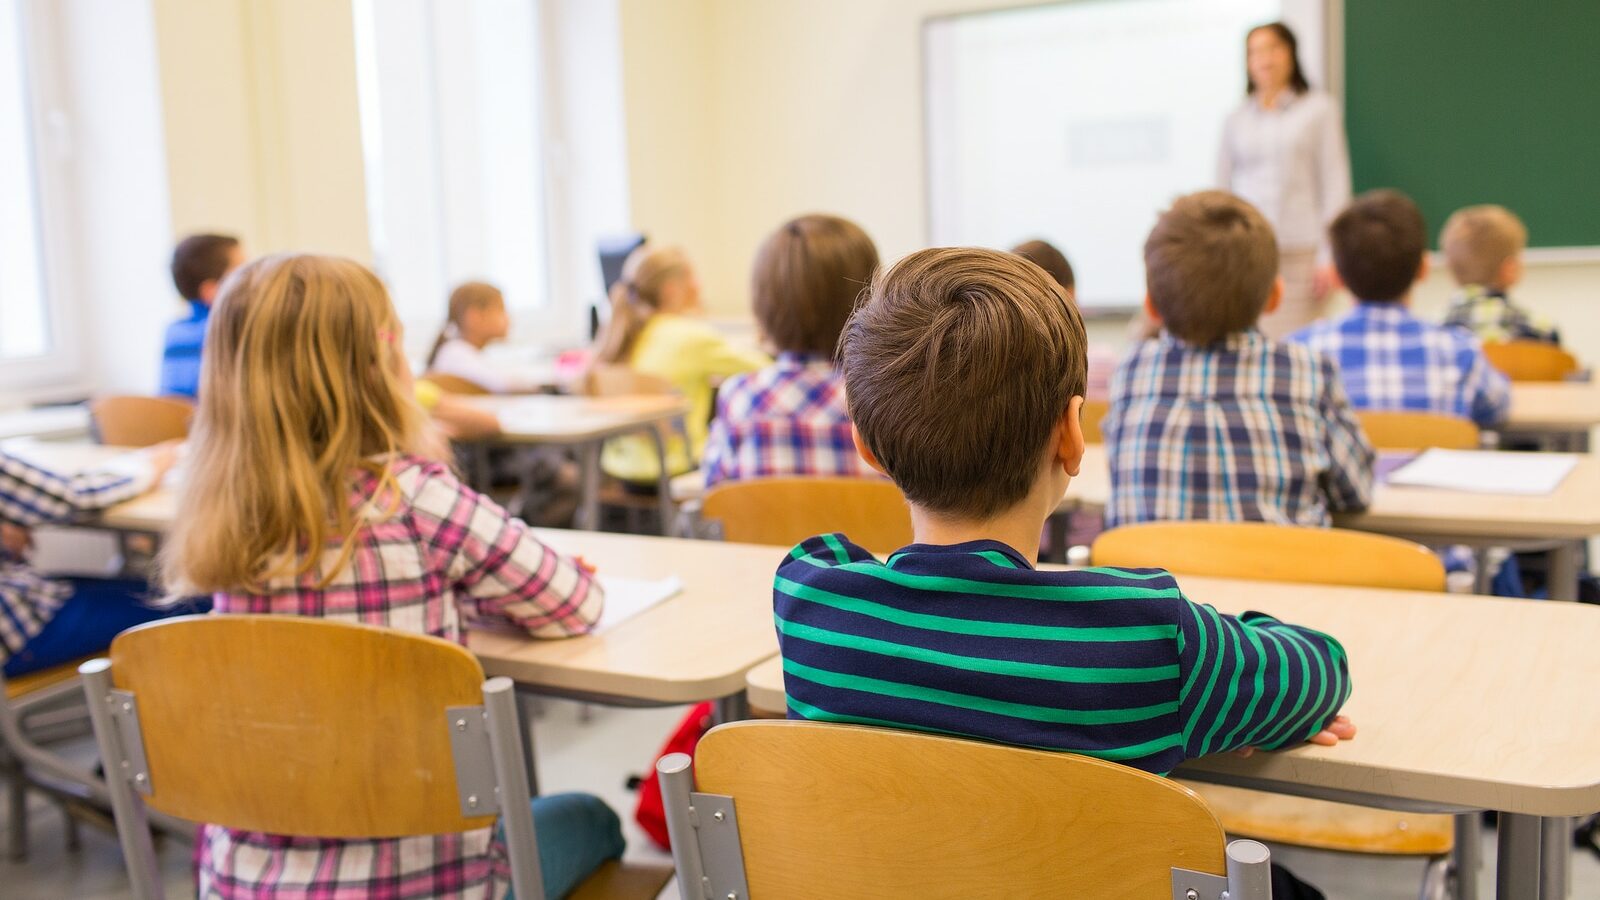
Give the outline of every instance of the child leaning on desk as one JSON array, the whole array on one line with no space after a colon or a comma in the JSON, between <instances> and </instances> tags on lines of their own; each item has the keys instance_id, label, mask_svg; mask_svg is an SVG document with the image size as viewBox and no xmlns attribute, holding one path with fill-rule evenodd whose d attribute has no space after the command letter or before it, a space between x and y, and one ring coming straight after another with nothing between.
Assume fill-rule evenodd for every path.
<instances>
[{"instance_id":1,"label":"child leaning on desk","mask_svg":"<svg viewBox=\"0 0 1600 900\"><path fill-rule=\"evenodd\" d=\"M430 457L425 418L414 397L395 311L378 277L352 260L288 254L254 261L227 279L212 315L187 474L161 563L167 589L180 594L212 593L217 613L302 615L397 628L463 642L465 625L477 619L503 623L540 638L588 633L600 615L604 597L590 570L540 543L526 525L461 483L447 466ZM411 896L498 898L505 893L509 863L492 830L395 839L342 840L274 835L203 825L196 840L200 897L357 893L380 886ZM558 898L623 847L618 819L597 797L560 795L533 800L547 895Z\"/></svg>"},{"instance_id":2,"label":"child leaning on desk","mask_svg":"<svg viewBox=\"0 0 1600 900\"><path fill-rule=\"evenodd\" d=\"M1354 736L1354 725L1337 714L1350 692L1345 651L1329 636L1254 612L1235 617L1187 600L1173 576L1159 569L1036 570L1040 532L1078 470L1085 447L1080 417L1086 374L1086 335L1076 308L1043 269L1012 254L949 247L913 253L876 277L869 296L845 330L841 356L861 455L895 481L908 500L916 542L880 561L841 534L819 535L794 548L776 571L775 612L791 718L907 728L1079 753L1162 774L1202 754L1313 742L1330 745Z\"/></svg>"}]
</instances>

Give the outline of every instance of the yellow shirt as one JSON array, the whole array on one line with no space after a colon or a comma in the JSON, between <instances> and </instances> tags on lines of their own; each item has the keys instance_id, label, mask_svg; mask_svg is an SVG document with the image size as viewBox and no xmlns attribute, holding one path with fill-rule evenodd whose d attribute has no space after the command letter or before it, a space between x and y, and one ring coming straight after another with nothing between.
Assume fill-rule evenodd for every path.
<instances>
[{"instance_id":1,"label":"yellow shirt","mask_svg":"<svg viewBox=\"0 0 1600 900\"><path fill-rule=\"evenodd\" d=\"M668 380L691 404L685 425L690 445L686 449L681 438L674 436L667 444L668 467L674 475L692 470L704 448L715 390L713 383L729 376L761 368L772 363L769 357L758 350L740 346L700 319L664 313L653 316L637 337L628 364L634 370ZM607 473L625 480L646 483L656 482L659 470L654 443L644 434L612 438L604 447L601 464Z\"/></svg>"}]
</instances>

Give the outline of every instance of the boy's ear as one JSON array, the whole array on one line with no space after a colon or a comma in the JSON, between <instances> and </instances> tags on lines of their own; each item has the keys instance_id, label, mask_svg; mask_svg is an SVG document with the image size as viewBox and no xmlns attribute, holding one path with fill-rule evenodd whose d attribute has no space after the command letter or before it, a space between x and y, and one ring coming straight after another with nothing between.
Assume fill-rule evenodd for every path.
<instances>
[{"instance_id":1,"label":"boy's ear","mask_svg":"<svg viewBox=\"0 0 1600 900\"><path fill-rule=\"evenodd\" d=\"M1075 396L1070 399L1068 407L1060 423L1058 444L1056 448L1056 457L1070 477L1078 477L1086 445L1082 421L1082 410L1084 398L1080 396Z\"/></svg>"},{"instance_id":2,"label":"boy's ear","mask_svg":"<svg viewBox=\"0 0 1600 900\"><path fill-rule=\"evenodd\" d=\"M1264 306L1260 314L1265 315L1275 312L1281 304L1285 289L1285 284L1281 275L1275 278Z\"/></svg>"},{"instance_id":3,"label":"boy's ear","mask_svg":"<svg viewBox=\"0 0 1600 900\"><path fill-rule=\"evenodd\" d=\"M1497 273L1498 285L1502 290L1510 288L1520 280L1524 272L1522 255L1518 253L1509 257L1502 262Z\"/></svg>"},{"instance_id":4,"label":"boy's ear","mask_svg":"<svg viewBox=\"0 0 1600 900\"><path fill-rule=\"evenodd\" d=\"M859 455L870 467L881 474L888 476L888 473L865 442L856 426L852 422L851 429L852 438Z\"/></svg>"},{"instance_id":5,"label":"boy's ear","mask_svg":"<svg viewBox=\"0 0 1600 900\"><path fill-rule=\"evenodd\" d=\"M1430 255L1425 251L1422 255L1414 281L1419 282L1425 280L1428 276L1431 270L1431 266Z\"/></svg>"},{"instance_id":6,"label":"boy's ear","mask_svg":"<svg viewBox=\"0 0 1600 900\"><path fill-rule=\"evenodd\" d=\"M1144 298L1143 308L1146 316L1158 326L1162 325L1162 318L1154 304L1150 294L1147 292ZM1159 327L1156 330L1159 331Z\"/></svg>"},{"instance_id":7,"label":"boy's ear","mask_svg":"<svg viewBox=\"0 0 1600 900\"><path fill-rule=\"evenodd\" d=\"M208 279L200 283L198 290L198 299L202 302L209 306L215 298L221 281L214 279Z\"/></svg>"}]
</instances>

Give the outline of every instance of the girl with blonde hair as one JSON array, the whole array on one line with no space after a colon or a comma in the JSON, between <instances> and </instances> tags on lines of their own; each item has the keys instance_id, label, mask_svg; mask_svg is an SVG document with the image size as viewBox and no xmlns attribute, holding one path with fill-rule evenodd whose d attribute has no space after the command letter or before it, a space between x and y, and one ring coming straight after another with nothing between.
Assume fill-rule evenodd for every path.
<instances>
[{"instance_id":1,"label":"girl with blonde hair","mask_svg":"<svg viewBox=\"0 0 1600 900\"><path fill-rule=\"evenodd\" d=\"M179 594L211 593L216 612L302 615L399 628L463 642L465 625L479 620L554 638L589 632L599 617L604 597L590 570L543 545L525 525L459 482L447 466L429 457L425 417L413 396L396 314L377 276L353 261L308 255L287 255L255 260L226 281L213 311L185 486L161 563L167 588ZM201 897L312 896L398 885L394 896L497 898L505 894L508 869L503 849L490 830L394 839L344 840L273 835L205 825L196 839ZM561 897L601 863L622 853L617 817L596 797L565 795L534 800L548 894ZM357 868L341 861L368 860Z\"/></svg>"},{"instance_id":2,"label":"girl with blonde hair","mask_svg":"<svg viewBox=\"0 0 1600 900\"><path fill-rule=\"evenodd\" d=\"M691 470L705 446L715 385L726 377L758 369L772 362L768 356L754 348L740 347L703 320L699 282L685 253L677 247L659 247L646 243L630 254L610 295L611 317L597 338L596 363L620 365L667 381L690 402L686 426L688 445L674 436L667 446L668 465L673 475ZM659 467L653 443L645 436L630 436L607 441L601 463L608 473L631 484L654 485Z\"/></svg>"}]
</instances>

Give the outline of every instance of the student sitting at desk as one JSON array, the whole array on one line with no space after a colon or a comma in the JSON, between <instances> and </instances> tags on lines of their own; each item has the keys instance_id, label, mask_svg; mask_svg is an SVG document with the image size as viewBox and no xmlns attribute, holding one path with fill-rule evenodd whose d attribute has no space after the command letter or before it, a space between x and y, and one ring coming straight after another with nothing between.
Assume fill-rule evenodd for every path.
<instances>
[{"instance_id":1,"label":"student sitting at desk","mask_svg":"<svg viewBox=\"0 0 1600 900\"><path fill-rule=\"evenodd\" d=\"M1058 285L1036 266L1014 255L979 249L948 248L915 252L875 278L870 296L845 329L842 358L859 447L867 461L890 476L908 499L916 542L880 561L839 533L813 537L792 550L778 568L773 596L791 718L908 728L1089 755L1157 773L1168 773L1185 759L1224 751L1336 742L1355 731L1338 713L1350 691L1345 652L1334 638L1254 612L1235 617L1186 599L1173 576L1159 570L1035 570L1042 527L1077 473L1085 448L1080 418L1086 372L1086 338L1081 318Z\"/></svg>"},{"instance_id":2,"label":"student sitting at desk","mask_svg":"<svg viewBox=\"0 0 1600 900\"><path fill-rule=\"evenodd\" d=\"M590 632L602 612L602 590L586 566L543 545L523 523L458 481L447 466L425 456L424 417L414 398L397 316L379 279L355 262L318 256L278 256L258 260L238 272L217 302L183 492L162 560L165 584L182 593L212 593L217 612L313 616L396 628L464 643L466 626L476 622L556 639ZM451 896L499 900L504 895L509 863L492 829L396 839L348 840L279 835L202 825L197 840L200 897L367 896L371 890L404 897ZM597 797L563 794L533 800L546 893L558 898L624 848L618 819Z\"/></svg>"},{"instance_id":3,"label":"student sitting at desk","mask_svg":"<svg viewBox=\"0 0 1600 900\"><path fill-rule=\"evenodd\" d=\"M1441 238L1441 248L1452 276L1461 289L1446 313L1445 324L1469 330L1484 342L1534 341L1560 345L1560 336L1555 324L1512 302L1507 293L1521 278L1528 229L1514 213L1499 205L1477 205L1455 211L1446 222Z\"/></svg>"},{"instance_id":4,"label":"student sitting at desk","mask_svg":"<svg viewBox=\"0 0 1600 900\"><path fill-rule=\"evenodd\" d=\"M1412 287L1428 273L1426 226L1420 210L1408 197L1394 190L1374 190L1357 197L1328 227L1338 276L1358 301L1355 309L1339 320L1316 323L1290 337L1335 360L1353 406L1359 410L1424 411L1471 419L1482 428L1492 428L1505 420L1510 406L1510 381L1490 365L1476 336L1460 329L1422 321L1408 309Z\"/></svg>"},{"instance_id":5,"label":"student sitting at desk","mask_svg":"<svg viewBox=\"0 0 1600 900\"><path fill-rule=\"evenodd\" d=\"M175 248L171 262L171 273L176 290L189 306L189 315L170 324L165 334L159 394L193 398L198 389L202 353L211 305L225 277L245 262L244 251L238 239L228 235L200 234L183 239Z\"/></svg>"},{"instance_id":6,"label":"student sitting at desk","mask_svg":"<svg viewBox=\"0 0 1600 900\"><path fill-rule=\"evenodd\" d=\"M144 580L87 578L47 579L28 565L27 558L31 545L30 527L67 522L133 498L158 485L177 457L176 445L166 444L128 454L109 466L73 475L57 473L0 451L0 656L6 678L14 678L104 650L119 631L166 616L187 613L193 609L161 610L147 604L152 589Z\"/></svg>"},{"instance_id":7,"label":"student sitting at desk","mask_svg":"<svg viewBox=\"0 0 1600 900\"><path fill-rule=\"evenodd\" d=\"M493 285L483 282L467 282L458 286L450 295L446 323L426 360L426 372L460 377L492 393L534 392L543 386L539 380L522 377L497 369L486 360L483 351L492 342L505 339L509 332L510 322L502 292Z\"/></svg>"},{"instance_id":8,"label":"student sitting at desk","mask_svg":"<svg viewBox=\"0 0 1600 900\"><path fill-rule=\"evenodd\" d=\"M852 440L843 380L833 360L839 336L879 263L876 248L865 232L853 222L831 215L806 215L789 221L768 237L757 252L752 274L753 309L764 337L778 349L777 362L759 371L731 376L718 391L716 419L712 422L703 461L707 488L723 480L783 476L864 476L874 474L857 453Z\"/></svg>"},{"instance_id":9,"label":"student sitting at desk","mask_svg":"<svg viewBox=\"0 0 1600 900\"><path fill-rule=\"evenodd\" d=\"M1105 518L1108 526L1165 520L1258 521L1328 527L1331 512L1364 508L1371 500L1375 454L1351 408L1332 362L1302 346L1274 342L1257 329L1258 318L1279 304L1283 290L1272 227L1254 207L1229 193L1208 191L1179 198L1159 219L1145 245L1148 314L1164 327L1158 338L1139 344L1113 377L1110 407L1101 425L1110 466L1111 492Z\"/></svg>"}]
</instances>

